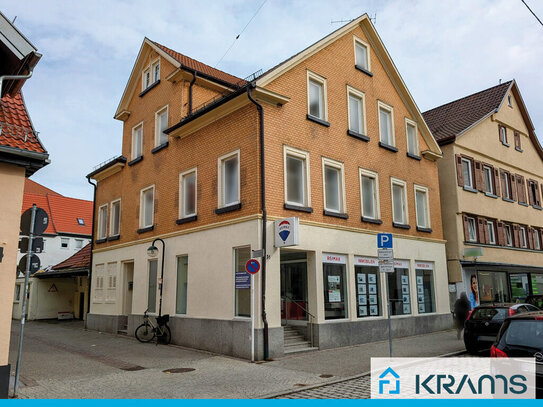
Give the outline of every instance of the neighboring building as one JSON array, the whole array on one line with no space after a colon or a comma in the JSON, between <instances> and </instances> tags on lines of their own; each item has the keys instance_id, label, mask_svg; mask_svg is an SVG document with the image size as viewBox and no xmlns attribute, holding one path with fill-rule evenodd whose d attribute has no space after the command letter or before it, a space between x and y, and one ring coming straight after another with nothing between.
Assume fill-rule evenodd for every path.
<instances>
[{"instance_id":1,"label":"neighboring building","mask_svg":"<svg viewBox=\"0 0 543 407\"><path fill-rule=\"evenodd\" d=\"M22 87L41 57L34 46L26 39L4 15L0 12L0 182L1 191L0 210L0 379L0 398L7 398L10 372L8 361L11 326L11 314L14 290L20 217L23 195L24 179L49 163L47 151L41 143L28 115L21 91Z\"/></svg>"},{"instance_id":2,"label":"neighboring building","mask_svg":"<svg viewBox=\"0 0 543 407\"><path fill-rule=\"evenodd\" d=\"M439 172L444 233L447 241L447 261L452 294L451 303L464 290L476 303L523 301L528 294L543 294L543 216L540 191L543 186L543 151L534 131L534 127L515 81L509 81L425 112L424 117L443 151L444 157L439 163Z\"/></svg>"},{"instance_id":3,"label":"neighboring building","mask_svg":"<svg viewBox=\"0 0 543 407\"><path fill-rule=\"evenodd\" d=\"M44 250L38 254L41 264L41 270L47 270L54 265L61 262L83 248L91 240L93 201L66 197L31 180L27 179L25 185L22 213L34 204L46 211L49 216L49 224L42 236L44 241ZM26 253L19 253L18 260Z\"/></svg>"},{"instance_id":4,"label":"neighboring building","mask_svg":"<svg viewBox=\"0 0 543 407\"><path fill-rule=\"evenodd\" d=\"M452 322L448 305L445 246L442 233L437 163L442 154L368 17L363 15L265 73L245 81L210 67L145 38L115 117L124 122L122 155L88 174L97 181L91 303L87 327L114 332L127 327L132 334L146 308L154 315L159 310L160 258L148 258L147 249L158 236L165 241L165 259L163 313L169 313L174 343L242 357L250 357L250 283L244 279L244 266L253 250L262 248L265 236L267 257L255 279L257 358L262 359L267 337L270 357L312 347L322 349L387 339L386 277L394 300L392 326L394 336L415 335L450 327ZM395 272L388 276L377 272L377 233L394 233ZM273 222L292 217L299 218L299 245L279 248ZM299 347L292 346L293 326L311 342ZM252 98L262 105L262 122ZM265 170L265 191L261 179L261 170ZM263 236L263 217L268 216Z\"/></svg>"},{"instance_id":5,"label":"neighboring building","mask_svg":"<svg viewBox=\"0 0 543 407\"><path fill-rule=\"evenodd\" d=\"M49 268L47 271L41 270L33 274L29 284L28 320L43 319L71 318L84 319L87 312L88 296L88 278L90 267L90 260L91 246L88 242L83 248L62 262ZM24 279L18 279L15 288L13 318L20 319L22 310L22 296Z\"/></svg>"}]
</instances>

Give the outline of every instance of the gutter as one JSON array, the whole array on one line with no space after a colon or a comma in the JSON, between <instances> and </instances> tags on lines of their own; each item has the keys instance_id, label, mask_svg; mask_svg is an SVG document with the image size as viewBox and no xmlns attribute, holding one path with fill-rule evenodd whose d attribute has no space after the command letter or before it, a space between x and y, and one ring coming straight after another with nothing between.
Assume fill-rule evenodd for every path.
<instances>
[{"instance_id":1,"label":"gutter","mask_svg":"<svg viewBox=\"0 0 543 407\"><path fill-rule=\"evenodd\" d=\"M91 239L90 262L88 273L88 287L87 310L87 316L85 319L85 328L87 328L88 318L88 314L90 313L91 297L91 284L92 278L93 256L94 245L95 229L95 221L96 203L96 199L97 183L92 182L89 174L87 178L88 183L93 186L94 191L93 192L93 209L92 222Z\"/></svg>"},{"instance_id":2,"label":"gutter","mask_svg":"<svg viewBox=\"0 0 543 407\"><path fill-rule=\"evenodd\" d=\"M247 95L249 99L257 108L259 116L259 128L260 158L261 204L262 216L262 239L261 246L264 251L264 254L262 258L262 275L261 279L262 283L262 294L261 298L262 316L264 327L263 337L264 353L264 360L269 360L269 337L268 324L266 312L266 303L265 299L266 291L266 268L267 226L267 219L265 187L265 163L264 140L264 114L262 105L257 102L251 95L251 90L257 87L253 81L247 89Z\"/></svg>"},{"instance_id":3,"label":"gutter","mask_svg":"<svg viewBox=\"0 0 543 407\"><path fill-rule=\"evenodd\" d=\"M3 81L6 80L25 80L30 78L33 74L33 67L32 67L30 68L29 69L29 73L25 75L6 75L0 76L0 96L2 93L2 89Z\"/></svg>"}]
</instances>

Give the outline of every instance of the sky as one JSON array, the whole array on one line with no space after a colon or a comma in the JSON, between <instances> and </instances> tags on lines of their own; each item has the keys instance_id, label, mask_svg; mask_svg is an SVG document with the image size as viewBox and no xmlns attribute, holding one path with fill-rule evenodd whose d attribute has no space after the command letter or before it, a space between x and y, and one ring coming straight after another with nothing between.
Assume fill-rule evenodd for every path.
<instances>
[{"instance_id":1,"label":"sky","mask_svg":"<svg viewBox=\"0 0 543 407\"><path fill-rule=\"evenodd\" d=\"M51 163L36 173L32 179L66 196L91 199L93 190L84 177L98 164L121 153L122 123L113 118L144 37L154 40L184 54L239 77L245 77L260 69L266 70L317 41L344 24L335 21L351 20L365 13L375 18L374 24L420 110L424 111L511 79L516 79L537 133L543 134L543 83L541 76L543 61L543 27L520 0L412 0L303 1L267 0L256 15L264 0L194 1L120 1L0 0L0 11L11 20L16 17L15 25L37 48L43 56L23 92L32 121L50 155ZM543 0L525 0L535 13L543 20ZM241 31L240 36L221 62L216 65Z\"/></svg>"}]
</instances>

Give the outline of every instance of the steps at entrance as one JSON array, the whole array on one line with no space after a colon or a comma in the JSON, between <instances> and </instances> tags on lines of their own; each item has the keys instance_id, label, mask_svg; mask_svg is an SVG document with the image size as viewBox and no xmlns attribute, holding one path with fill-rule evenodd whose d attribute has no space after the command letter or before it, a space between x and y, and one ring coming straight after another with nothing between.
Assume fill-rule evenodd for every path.
<instances>
[{"instance_id":1,"label":"steps at entrance","mask_svg":"<svg viewBox=\"0 0 543 407\"><path fill-rule=\"evenodd\" d=\"M313 351L319 349L316 347L312 347L310 342L306 340L304 336L295 328L291 326L284 326L284 353L288 354Z\"/></svg>"}]
</instances>

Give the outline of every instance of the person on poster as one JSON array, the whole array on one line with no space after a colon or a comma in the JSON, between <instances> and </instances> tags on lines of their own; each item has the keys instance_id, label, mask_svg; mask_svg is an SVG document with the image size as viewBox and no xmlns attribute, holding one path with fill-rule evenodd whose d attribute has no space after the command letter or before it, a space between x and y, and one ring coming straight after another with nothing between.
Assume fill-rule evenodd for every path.
<instances>
[{"instance_id":1,"label":"person on poster","mask_svg":"<svg viewBox=\"0 0 543 407\"><path fill-rule=\"evenodd\" d=\"M461 339L461 333L464 328L464 324L471 308L470 303L467 296L465 292L462 292L459 299L457 299L454 305L454 317L455 323L457 330L457 339Z\"/></svg>"},{"instance_id":2,"label":"person on poster","mask_svg":"<svg viewBox=\"0 0 543 407\"><path fill-rule=\"evenodd\" d=\"M479 301L478 288L477 279L475 274L472 274L470 280L470 291L471 291L469 300L471 308L472 309L479 305Z\"/></svg>"}]
</instances>

